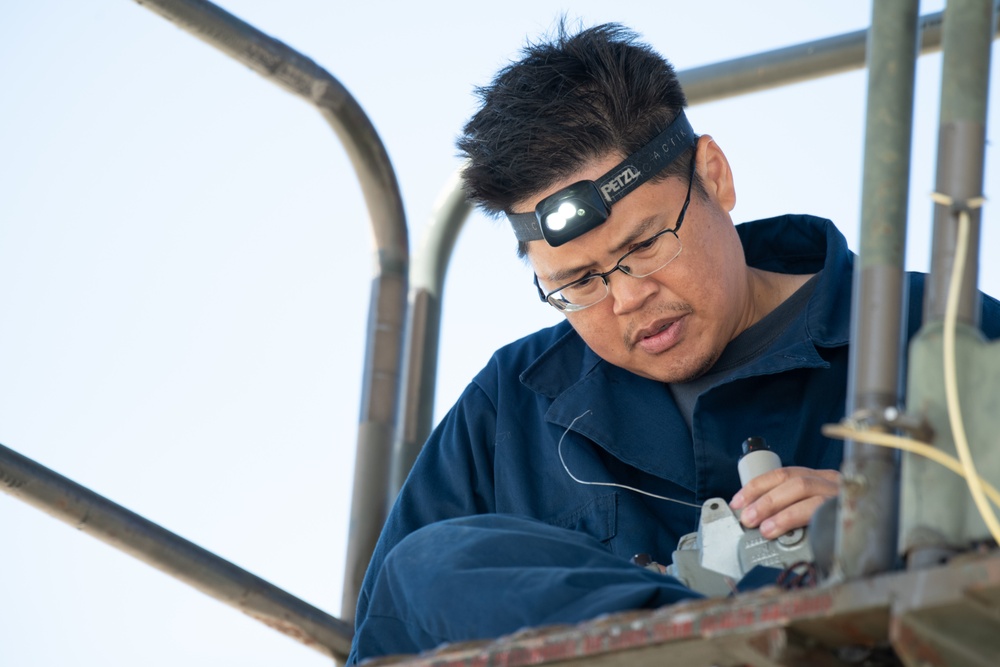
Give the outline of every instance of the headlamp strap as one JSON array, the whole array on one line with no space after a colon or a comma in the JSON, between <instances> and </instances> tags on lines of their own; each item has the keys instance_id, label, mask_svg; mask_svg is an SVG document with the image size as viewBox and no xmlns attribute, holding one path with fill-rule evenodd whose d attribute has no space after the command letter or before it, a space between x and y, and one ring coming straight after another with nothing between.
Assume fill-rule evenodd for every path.
<instances>
[{"instance_id":1,"label":"headlamp strap","mask_svg":"<svg viewBox=\"0 0 1000 667\"><path fill-rule=\"evenodd\" d=\"M595 182L596 186L602 197L609 205L619 200L653 176L659 173L691 146L694 141L693 129L682 110L667 128L638 151L630 156Z\"/></svg>"},{"instance_id":2,"label":"headlamp strap","mask_svg":"<svg viewBox=\"0 0 1000 667\"><path fill-rule=\"evenodd\" d=\"M533 211L529 213L507 213L506 215L513 229L516 239L520 242L527 242L544 239L536 213Z\"/></svg>"}]
</instances>

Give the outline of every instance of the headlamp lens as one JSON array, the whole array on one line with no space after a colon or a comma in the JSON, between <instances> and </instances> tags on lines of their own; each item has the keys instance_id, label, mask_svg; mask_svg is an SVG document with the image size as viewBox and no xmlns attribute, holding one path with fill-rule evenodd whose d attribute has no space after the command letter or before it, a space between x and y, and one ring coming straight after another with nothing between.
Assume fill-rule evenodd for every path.
<instances>
[{"instance_id":1,"label":"headlamp lens","mask_svg":"<svg viewBox=\"0 0 1000 667\"><path fill-rule=\"evenodd\" d=\"M550 213L546 216L544 224L547 229L558 232L565 228L577 214L583 215L585 211L579 208L572 202L566 201L559 205L555 212Z\"/></svg>"},{"instance_id":2,"label":"headlamp lens","mask_svg":"<svg viewBox=\"0 0 1000 667\"><path fill-rule=\"evenodd\" d=\"M541 228L543 238L552 246L558 246L590 230L604 222L610 213L610 209L592 181L580 181L540 201L536 207L536 215Z\"/></svg>"}]
</instances>

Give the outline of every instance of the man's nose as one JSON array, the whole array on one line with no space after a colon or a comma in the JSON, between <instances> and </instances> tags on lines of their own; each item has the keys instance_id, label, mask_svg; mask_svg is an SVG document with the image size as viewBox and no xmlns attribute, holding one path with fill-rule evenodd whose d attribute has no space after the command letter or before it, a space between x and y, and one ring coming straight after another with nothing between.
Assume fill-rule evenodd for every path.
<instances>
[{"instance_id":1,"label":"man's nose","mask_svg":"<svg viewBox=\"0 0 1000 667\"><path fill-rule=\"evenodd\" d=\"M609 282L609 288L611 292L611 296L614 300L614 311L616 315L626 314L640 308L649 298L655 294L658 288L655 280L648 276L643 278L636 278L618 271Z\"/></svg>"}]
</instances>

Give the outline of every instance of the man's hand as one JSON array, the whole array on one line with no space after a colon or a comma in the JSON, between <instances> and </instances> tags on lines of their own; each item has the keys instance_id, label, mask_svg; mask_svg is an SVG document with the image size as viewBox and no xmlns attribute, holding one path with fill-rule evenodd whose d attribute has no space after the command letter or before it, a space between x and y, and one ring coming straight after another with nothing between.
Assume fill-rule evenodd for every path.
<instances>
[{"instance_id":1,"label":"man's hand","mask_svg":"<svg viewBox=\"0 0 1000 667\"><path fill-rule=\"evenodd\" d=\"M801 467L781 467L755 477L734 496L729 505L734 510L742 509L741 522L746 527L760 527L761 535L768 539L773 539L788 531L807 525L814 512L828 498L838 496L840 476L837 470L817 470Z\"/></svg>"}]
</instances>

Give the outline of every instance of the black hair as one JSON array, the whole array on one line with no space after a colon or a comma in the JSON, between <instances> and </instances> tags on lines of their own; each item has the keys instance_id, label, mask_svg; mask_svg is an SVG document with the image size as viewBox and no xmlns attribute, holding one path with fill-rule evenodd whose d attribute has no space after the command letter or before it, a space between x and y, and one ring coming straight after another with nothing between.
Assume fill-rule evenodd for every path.
<instances>
[{"instance_id":1,"label":"black hair","mask_svg":"<svg viewBox=\"0 0 1000 667\"><path fill-rule=\"evenodd\" d=\"M466 195L489 215L496 216L579 170L585 163L612 154L628 155L638 150L669 125L687 103L672 64L639 39L637 33L617 23L601 24L569 35L564 17L558 23L554 39L528 44L522 49L522 58L502 68L489 85L475 89L482 106L466 124L456 146L467 160L462 175ZM686 176L694 151L690 149L656 177ZM699 182L694 190L703 192Z\"/></svg>"}]
</instances>

